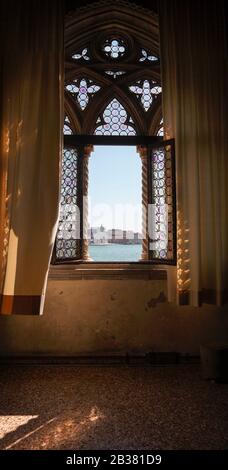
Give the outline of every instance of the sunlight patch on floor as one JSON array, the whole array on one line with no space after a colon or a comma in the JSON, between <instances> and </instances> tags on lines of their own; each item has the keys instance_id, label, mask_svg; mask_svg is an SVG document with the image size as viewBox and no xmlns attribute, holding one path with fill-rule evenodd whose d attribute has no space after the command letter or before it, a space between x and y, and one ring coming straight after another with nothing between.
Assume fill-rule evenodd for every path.
<instances>
[{"instance_id":1,"label":"sunlight patch on floor","mask_svg":"<svg viewBox=\"0 0 228 470\"><path fill-rule=\"evenodd\" d=\"M0 416L0 439L1 439L7 435L5 434L16 431L19 427L25 425L30 421L34 419L38 418L38 415L10 415L8 416Z\"/></svg>"}]
</instances>

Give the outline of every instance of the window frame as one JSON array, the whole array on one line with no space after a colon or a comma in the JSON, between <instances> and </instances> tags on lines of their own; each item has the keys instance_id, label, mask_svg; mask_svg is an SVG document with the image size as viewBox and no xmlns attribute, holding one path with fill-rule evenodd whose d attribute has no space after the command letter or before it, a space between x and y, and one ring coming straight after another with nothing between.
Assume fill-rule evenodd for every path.
<instances>
[{"instance_id":1,"label":"window frame","mask_svg":"<svg viewBox=\"0 0 228 470\"><path fill-rule=\"evenodd\" d=\"M120 265L136 267L140 264L153 266L158 265L176 265L176 201L175 168L175 152L174 139L170 139L164 140L163 137L157 136L138 136L114 136L92 135L82 135L71 134L67 135L64 135L64 148L76 148L81 150L85 147L90 145L99 146L142 146L148 148L147 170L148 179L147 183L148 187L148 203L152 202L151 198L152 192L152 178L149 151L154 148L158 148L167 145L171 145L172 172L173 220L173 239L174 255L172 260L163 259L150 259L150 254L148 260L128 261L97 261L72 258L62 258L60 259L56 257L56 240L54 245L51 262L52 265L73 265L78 266L87 265L96 265L100 267L108 266L112 265L116 266ZM83 165L83 158L80 154L79 162L81 179L79 177L79 190L82 200L83 177L83 173L82 169ZM81 204L80 211L80 244L83 240L83 204ZM149 246L149 237L147 233L148 245L148 253L150 253Z\"/></svg>"}]
</instances>

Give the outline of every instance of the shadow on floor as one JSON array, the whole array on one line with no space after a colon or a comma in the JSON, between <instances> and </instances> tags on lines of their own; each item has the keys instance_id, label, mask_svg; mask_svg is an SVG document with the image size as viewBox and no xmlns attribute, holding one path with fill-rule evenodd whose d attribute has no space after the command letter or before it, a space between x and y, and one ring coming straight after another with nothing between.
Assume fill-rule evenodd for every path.
<instances>
[{"instance_id":1,"label":"shadow on floor","mask_svg":"<svg viewBox=\"0 0 228 470\"><path fill-rule=\"evenodd\" d=\"M147 367L105 367L29 366L5 366L0 368L1 403L0 408L0 449L157 449L224 449L228 447L228 385L221 385L201 380L199 366Z\"/></svg>"}]
</instances>

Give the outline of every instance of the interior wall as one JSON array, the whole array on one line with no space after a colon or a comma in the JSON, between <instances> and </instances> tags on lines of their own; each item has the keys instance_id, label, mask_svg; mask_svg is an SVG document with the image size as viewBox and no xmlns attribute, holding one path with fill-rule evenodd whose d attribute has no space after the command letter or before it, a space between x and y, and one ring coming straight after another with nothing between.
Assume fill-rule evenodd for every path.
<instances>
[{"instance_id":1,"label":"interior wall","mask_svg":"<svg viewBox=\"0 0 228 470\"><path fill-rule=\"evenodd\" d=\"M183 353L199 354L199 344L210 341L228 341L228 307L218 308L206 305L200 308L180 307L167 303L166 298L166 280L138 280L134 279L110 280L49 280L44 312L43 316L0 316L0 355L24 355L28 354L49 355L62 355L125 354L143 354L150 351L175 351Z\"/></svg>"}]
</instances>

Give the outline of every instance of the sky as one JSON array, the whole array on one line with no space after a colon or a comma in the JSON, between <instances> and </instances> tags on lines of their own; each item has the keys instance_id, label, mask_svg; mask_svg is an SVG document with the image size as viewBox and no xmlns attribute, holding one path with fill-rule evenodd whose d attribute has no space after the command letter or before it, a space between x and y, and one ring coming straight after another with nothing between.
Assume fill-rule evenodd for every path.
<instances>
[{"instance_id":1,"label":"sky","mask_svg":"<svg viewBox=\"0 0 228 470\"><path fill-rule=\"evenodd\" d=\"M141 232L141 161L135 146L95 146L89 160L89 222L91 227L98 227L102 224L107 229L115 228L125 230L132 230L135 232Z\"/></svg>"}]
</instances>

